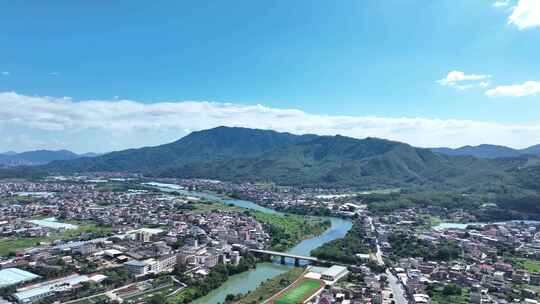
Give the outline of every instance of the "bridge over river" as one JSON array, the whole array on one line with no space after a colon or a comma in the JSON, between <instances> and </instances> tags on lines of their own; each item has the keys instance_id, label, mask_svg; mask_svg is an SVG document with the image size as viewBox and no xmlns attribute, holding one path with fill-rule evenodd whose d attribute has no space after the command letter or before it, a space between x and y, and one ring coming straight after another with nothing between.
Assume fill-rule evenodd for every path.
<instances>
[{"instance_id":1,"label":"bridge over river","mask_svg":"<svg viewBox=\"0 0 540 304\"><path fill-rule=\"evenodd\" d=\"M300 266L300 261L302 260L316 263L320 261L318 259L314 257L298 255L290 253L280 252L268 250L251 249L248 251L258 254L273 256L276 256L281 258L281 264L285 264L286 258L289 258L294 259L294 263L296 267Z\"/></svg>"}]
</instances>

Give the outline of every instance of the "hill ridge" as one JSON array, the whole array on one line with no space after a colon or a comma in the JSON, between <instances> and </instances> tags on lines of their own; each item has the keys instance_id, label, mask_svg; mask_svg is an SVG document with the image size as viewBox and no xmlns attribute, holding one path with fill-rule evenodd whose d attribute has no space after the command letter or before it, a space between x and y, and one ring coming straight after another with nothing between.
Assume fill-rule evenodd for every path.
<instances>
[{"instance_id":1,"label":"hill ridge","mask_svg":"<svg viewBox=\"0 0 540 304\"><path fill-rule=\"evenodd\" d=\"M528 176L533 176L539 161L528 156L490 159L484 159L466 155L450 155L434 152L430 149L414 147L406 143L371 137L360 139L344 136L298 135L270 130L252 129L237 127L218 127L212 129L197 131L173 142L157 146L112 152L97 157L58 161L36 168L40 173L55 174L67 174L81 172L118 172L139 173L149 177L206 178L238 182L271 182L290 185L339 186L367 188L419 186L427 185L448 187L453 185L466 186L492 182L496 184L515 182L514 175L521 174L518 168L527 168Z\"/></svg>"}]
</instances>

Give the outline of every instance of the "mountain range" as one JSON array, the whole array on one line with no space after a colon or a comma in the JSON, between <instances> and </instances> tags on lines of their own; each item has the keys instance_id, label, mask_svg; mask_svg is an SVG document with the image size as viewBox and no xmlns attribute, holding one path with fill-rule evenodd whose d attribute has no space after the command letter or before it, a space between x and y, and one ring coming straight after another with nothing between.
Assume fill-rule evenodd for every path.
<instances>
[{"instance_id":1,"label":"mountain range","mask_svg":"<svg viewBox=\"0 0 540 304\"><path fill-rule=\"evenodd\" d=\"M26 166L43 165L49 163L53 161L62 160L70 160L79 158L84 157L92 157L99 156L99 154L93 153L77 154L67 150L59 150L55 151L49 150L37 150L35 151L31 151L19 153L11 151L0 153L0 166L8 167L25 165Z\"/></svg>"},{"instance_id":2,"label":"mountain range","mask_svg":"<svg viewBox=\"0 0 540 304\"><path fill-rule=\"evenodd\" d=\"M281 133L269 130L262 130L243 128L219 127L213 129L194 132L174 142L158 146L112 152L95 158L83 158L67 162L55 162L45 168L72 171L114 171L137 172L151 172L161 169L196 163L234 159L255 156L274 149L312 140L318 137L317 135L295 135L288 133Z\"/></svg>"},{"instance_id":3,"label":"mountain range","mask_svg":"<svg viewBox=\"0 0 540 304\"><path fill-rule=\"evenodd\" d=\"M358 139L340 136L297 135L266 130L224 127L194 132L174 142L159 146L113 152L96 157L57 161L37 168L46 174L108 171L141 173L148 176L187 178L208 178L235 181L268 182L292 185L332 185L362 187L398 187L414 185L470 185L480 183L503 185L527 182L527 187L537 187L538 182L530 182L526 176L535 176L540 168L540 158L528 155L507 158L485 159L467 155L449 155L428 149L417 148L404 143L375 138Z\"/></svg>"},{"instance_id":4,"label":"mountain range","mask_svg":"<svg viewBox=\"0 0 540 304\"><path fill-rule=\"evenodd\" d=\"M496 145L484 144L483 145L473 146L465 146L458 148L454 149L450 148L431 148L430 150L434 152L449 155L470 156L474 156L480 158L485 158L489 159L505 157L517 157L525 155L533 155L540 156L540 145L533 146L523 149L514 149L509 147Z\"/></svg>"}]
</instances>

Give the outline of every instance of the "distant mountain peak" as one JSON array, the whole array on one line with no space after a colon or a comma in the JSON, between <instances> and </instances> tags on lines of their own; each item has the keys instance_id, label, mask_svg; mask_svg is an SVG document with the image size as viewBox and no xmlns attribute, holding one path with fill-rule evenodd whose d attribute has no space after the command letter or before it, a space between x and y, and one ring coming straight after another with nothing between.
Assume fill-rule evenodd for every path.
<instances>
[{"instance_id":1,"label":"distant mountain peak","mask_svg":"<svg viewBox=\"0 0 540 304\"><path fill-rule=\"evenodd\" d=\"M536 155L540 155L540 144L532 146L531 146L527 148L520 150L523 152L529 154Z\"/></svg>"},{"instance_id":2,"label":"distant mountain peak","mask_svg":"<svg viewBox=\"0 0 540 304\"><path fill-rule=\"evenodd\" d=\"M29 151L18 153L13 152L11 153L0 153L0 166L8 166L31 165L42 165L47 164L53 161L64 160L71 160L79 158L85 155L79 155L71 151L65 149L57 150L50 150L40 149L38 150Z\"/></svg>"},{"instance_id":3,"label":"distant mountain peak","mask_svg":"<svg viewBox=\"0 0 540 304\"><path fill-rule=\"evenodd\" d=\"M485 144L475 146L467 145L456 149L441 147L443 148L431 148L432 151L437 153L449 155L462 156L473 156L478 158L482 158L491 159L496 158L517 157L528 154L535 155L540 155L540 145L533 146L525 149L515 149L501 145Z\"/></svg>"},{"instance_id":4,"label":"distant mountain peak","mask_svg":"<svg viewBox=\"0 0 540 304\"><path fill-rule=\"evenodd\" d=\"M17 152L12 151L8 151L6 152L0 153L0 155L12 156L17 154Z\"/></svg>"},{"instance_id":5,"label":"distant mountain peak","mask_svg":"<svg viewBox=\"0 0 540 304\"><path fill-rule=\"evenodd\" d=\"M115 170L125 171L140 170L154 170L161 168L184 165L196 162L205 162L219 160L254 156L275 149L294 144L305 142L318 137L314 135L296 135L289 133L283 133L272 130L251 129L240 127L229 127L221 126L206 130L195 131L174 142L158 146L127 150L108 153L94 158L87 158L66 162L51 163L51 167L59 166L77 171L94 170L100 171Z\"/></svg>"},{"instance_id":6,"label":"distant mountain peak","mask_svg":"<svg viewBox=\"0 0 540 304\"><path fill-rule=\"evenodd\" d=\"M158 146L112 152L99 156L56 161L38 168L41 172L56 173L93 172L99 171L139 173L150 176L184 178L208 178L233 181L270 182L287 185L341 185L349 187L398 187L410 185L422 185L458 183L468 183L485 177L497 179L506 174L505 170L531 163L525 158L499 159L495 161L482 160L472 157L445 156L440 154L461 155L475 153L481 157L494 157L494 153L515 153L510 148L491 145L469 146L456 149L426 149L416 148L408 144L374 137L360 139L339 135L332 136L302 135L265 130L222 126L211 129L196 131L174 142Z\"/></svg>"}]
</instances>

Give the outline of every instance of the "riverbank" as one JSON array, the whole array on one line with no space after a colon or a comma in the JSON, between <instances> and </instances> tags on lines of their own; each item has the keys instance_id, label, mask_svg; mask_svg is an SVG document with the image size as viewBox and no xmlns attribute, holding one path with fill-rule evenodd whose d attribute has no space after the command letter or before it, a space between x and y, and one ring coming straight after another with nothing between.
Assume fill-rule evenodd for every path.
<instances>
[{"instance_id":1,"label":"riverbank","mask_svg":"<svg viewBox=\"0 0 540 304\"><path fill-rule=\"evenodd\" d=\"M291 264L283 265L266 262L257 264L256 268L240 274L229 277L225 283L217 289L213 290L207 295L194 301L193 304L209 304L224 303L227 295L231 294L235 295L242 294L246 294L255 289L268 280L287 272L293 268L293 264L291 260ZM303 241L287 251L289 253L309 256L311 251L325 243L339 238L343 238L347 232L352 228L352 222L338 218L329 218L331 225L323 234Z\"/></svg>"},{"instance_id":2,"label":"riverbank","mask_svg":"<svg viewBox=\"0 0 540 304\"><path fill-rule=\"evenodd\" d=\"M293 268L288 271L268 280L263 283L257 288L244 295L227 295L225 303L242 304L261 303L265 300L271 297L291 284L306 271L302 268Z\"/></svg>"},{"instance_id":3,"label":"riverbank","mask_svg":"<svg viewBox=\"0 0 540 304\"><path fill-rule=\"evenodd\" d=\"M272 237L269 249L276 251L285 251L293 247L302 241L323 234L331 225L331 221L325 218L309 216L302 216L293 214L279 213L261 206L251 206L248 201L234 200L230 200L223 203L197 203L192 211L198 213L208 213L215 210L237 212L247 213L265 226L267 231Z\"/></svg>"},{"instance_id":4,"label":"riverbank","mask_svg":"<svg viewBox=\"0 0 540 304\"><path fill-rule=\"evenodd\" d=\"M176 185L160 184L157 188L170 193L174 191L183 195L203 198L206 202L198 203L193 212L210 212L214 210L227 210L239 212L249 212L260 222L274 229L271 234L275 233L272 248L294 254L309 256L311 251L328 242L345 236L352 226L351 222L341 218L304 216L279 212L256 204L250 201L235 199L226 199L214 194L188 191L184 189L177 189ZM262 283L291 269L293 265L280 265L268 262L257 263L256 268L237 274L229 276L223 284L206 295L193 301L192 304L209 304L224 303L227 295L232 294L245 294L257 288ZM306 226L311 227L308 229L302 228Z\"/></svg>"},{"instance_id":5,"label":"riverbank","mask_svg":"<svg viewBox=\"0 0 540 304\"><path fill-rule=\"evenodd\" d=\"M255 268L258 261L253 255L243 256L238 266L231 265L219 264L212 268L207 276L204 280L195 280L187 276L181 277L182 282L190 286L181 292L171 297L167 298L167 303L172 304L190 303L196 299L206 295L213 290L220 287L224 283L232 276L243 273L251 269Z\"/></svg>"},{"instance_id":6,"label":"riverbank","mask_svg":"<svg viewBox=\"0 0 540 304\"><path fill-rule=\"evenodd\" d=\"M363 228L357 220L347 233L344 238L337 239L326 243L319 247L311 251L311 255L322 260L338 262L348 264L354 264L360 260L357 256L357 254L371 254L375 251L373 247L365 238L366 233L363 230Z\"/></svg>"}]
</instances>

